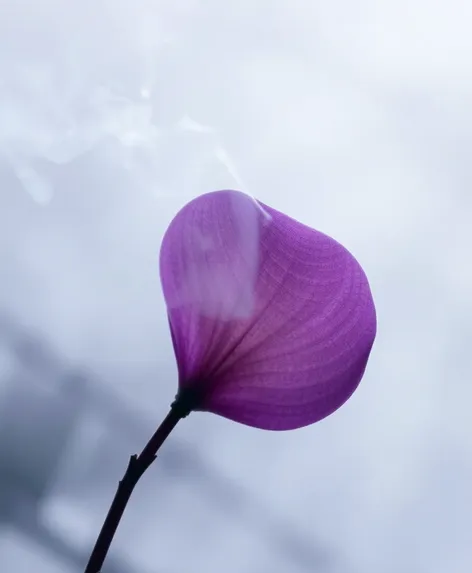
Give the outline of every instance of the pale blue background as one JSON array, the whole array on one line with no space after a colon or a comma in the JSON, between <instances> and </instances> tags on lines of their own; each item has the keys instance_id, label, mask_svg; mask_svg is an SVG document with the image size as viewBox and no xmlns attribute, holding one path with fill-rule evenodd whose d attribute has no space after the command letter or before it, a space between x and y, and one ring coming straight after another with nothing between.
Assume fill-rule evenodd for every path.
<instances>
[{"instance_id":1,"label":"pale blue background","mask_svg":"<svg viewBox=\"0 0 472 573\"><path fill-rule=\"evenodd\" d=\"M379 333L366 376L356 395L338 412L318 425L290 433L273 434L242 427L210 415L193 415L181 425L137 490L113 546L113 558L133 573L352 573L464 573L472 569L472 424L471 420L472 218L471 170L472 130L472 6L464 0L329 0L231 0L0 0L0 309L9 315L0 325L0 496L13 506L0 517L0 570L4 573L79 573L48 538L36 545L35 534L47 532L82 561L92 543L129 454L139 449L166 412L175 392L176 373L158 275L159 240L174 213L189 199L210 189L238 188L343 242L362 263L370 279L378 309ZM36 508L28 483L59 433L54 421L65 407L51 387L66 382L69 368L84 370L91 389L68 446L50 489ZM14 346L34 335L45 346L36 358L15 355ZM47 352L55 354L41 370L33 360L46 361ZM12 391L16 406L3 407ZM47 405L38 413L39 394ZM39 526L28 532L35 514Z\"/></svg>"}]
</instances>

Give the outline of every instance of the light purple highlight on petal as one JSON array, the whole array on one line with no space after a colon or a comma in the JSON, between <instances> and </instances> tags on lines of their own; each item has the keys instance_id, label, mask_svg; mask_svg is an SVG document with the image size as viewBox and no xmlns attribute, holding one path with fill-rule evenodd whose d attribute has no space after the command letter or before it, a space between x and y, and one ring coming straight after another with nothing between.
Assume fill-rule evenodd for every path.
<instances>
[{"instance_id":1,"label":"light purple highlight on petal","mask_svg":"<svg viewBox=\"0 0 472 573\"><path fill-rule=\"evenodd\" d=\"M376 313L368 281L360 265L346 249L329 237L302 224L238 191L218 191L198 197L185 206L172 221L163 240L160 259L161 278L178 367L180 387L198 386L203 392L203 400L199 408L254 427L276 430L294 429L316 422L332 413L350 397L362 378L376 334Z\"/></svg>"}]
</instances>

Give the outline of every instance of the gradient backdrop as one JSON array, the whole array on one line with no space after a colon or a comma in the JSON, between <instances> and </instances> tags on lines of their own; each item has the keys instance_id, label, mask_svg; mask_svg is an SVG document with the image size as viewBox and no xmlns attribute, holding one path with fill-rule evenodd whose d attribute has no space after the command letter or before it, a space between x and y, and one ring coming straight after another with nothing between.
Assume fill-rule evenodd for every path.
<instances>
[{"instance_id":1,"label":"gradient backdrop","mask_svg":"<svg viewBox=\"0 0 472 573\"><path fill-rule=\"evenodd\" d=\"M472 351L472 168L472 5L464 0L329 0L230 0L0 0L0 312L0 570L4 573L79 573L130 454L138 450L165 414L176 390L176 371L158 273L159 242L171 218L189 199L212 189L237 188L338 239L356 255L370 279L378 310L378 337L364 381L351 400L333 416L310 428L282 434L257 431L210 415L196 414L182 422L136 491L113 546L116 573L464 573L472 569ZM71 372L81 372L82 382L70 381Z\"/></svg>"}]
</instances>

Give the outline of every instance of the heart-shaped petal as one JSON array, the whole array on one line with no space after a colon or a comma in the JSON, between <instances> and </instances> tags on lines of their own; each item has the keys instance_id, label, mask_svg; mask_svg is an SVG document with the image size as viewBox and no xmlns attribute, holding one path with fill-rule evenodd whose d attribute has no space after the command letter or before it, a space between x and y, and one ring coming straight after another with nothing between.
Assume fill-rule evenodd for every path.
<instances>
[{"instance_id":1,"label":"heart-shaped petal","mask_svg":"<svg viewBox=\"0 0 472 573\"><path fill-rule=\"evenodd\" d=\"M178 367L180 389L193 389L198 392L199 401L195 409L214 413L244 424L264 429L285 430L302 427L320 420L336 410L351 396L363 376L376 334L376 312L367 278L358 262L344 247L331 238L302 224L238 191L227 190L205 194L188 203L172 221L163 240L160 257L161 279Z\"/></svg>"}]
</instances>

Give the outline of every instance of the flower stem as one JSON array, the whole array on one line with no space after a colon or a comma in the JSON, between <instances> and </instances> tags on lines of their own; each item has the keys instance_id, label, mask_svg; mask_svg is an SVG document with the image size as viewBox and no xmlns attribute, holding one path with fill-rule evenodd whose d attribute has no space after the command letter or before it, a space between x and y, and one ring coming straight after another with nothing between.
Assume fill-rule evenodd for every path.
<instances>
[{"instance_id":1,"label":"flower stem","mask_svg":"<svg viewBox=\"0 0 472 573\"><path fill-rule=\"evenodd\" d=\"M191 392L179 392L168 414L139 455L132 455L125 473L118 486L116 493L95 544L86 567L84 573L100 573L117 529L133 491L140 478L155 460L157 452L178 422L189 414L195 407L195 395Z\"/></svg>"}]
</instances>

